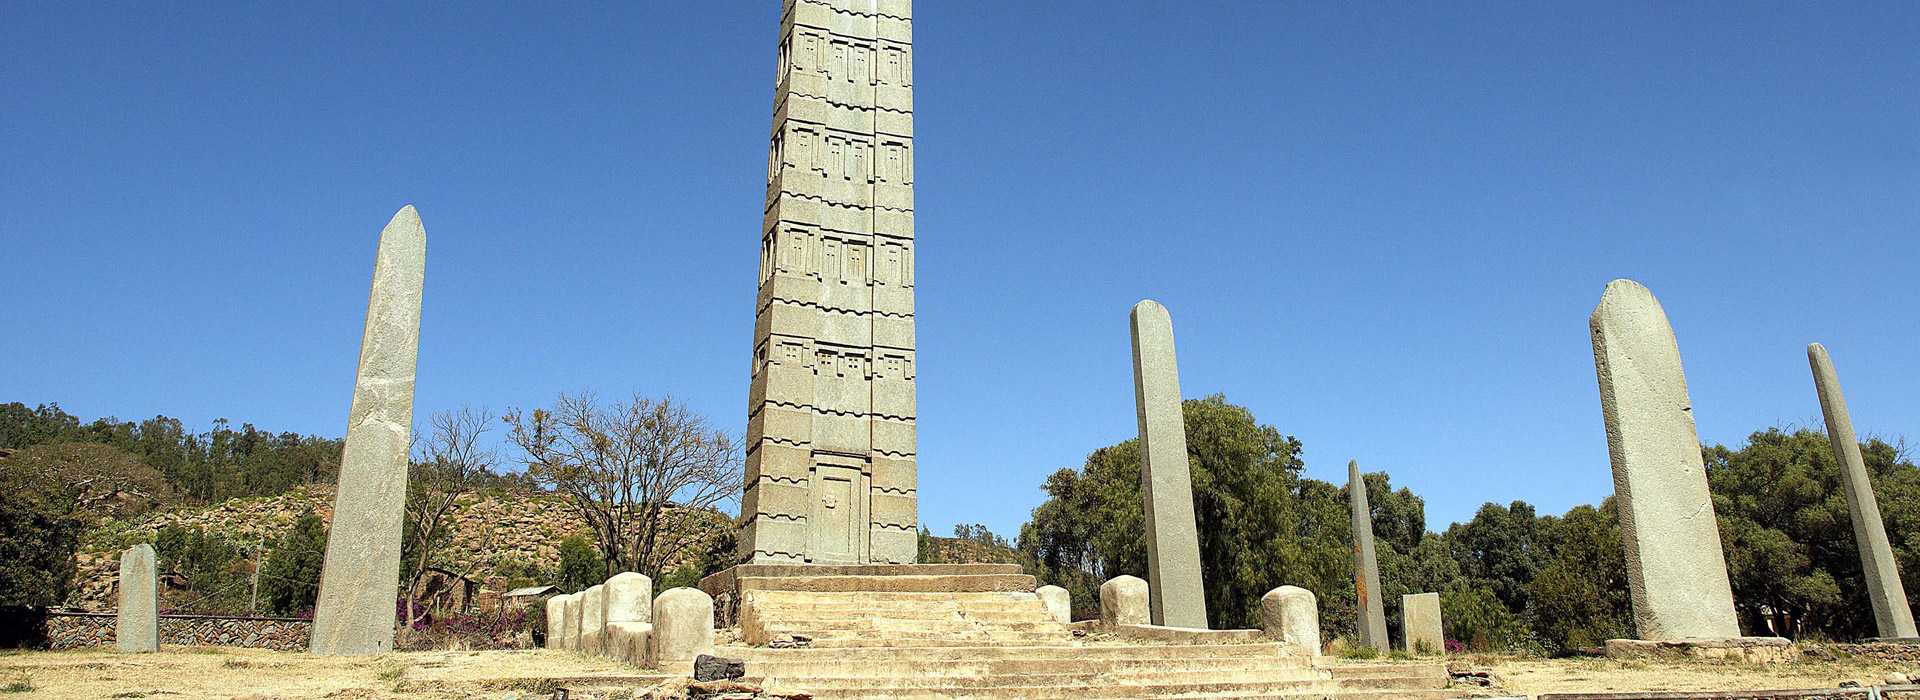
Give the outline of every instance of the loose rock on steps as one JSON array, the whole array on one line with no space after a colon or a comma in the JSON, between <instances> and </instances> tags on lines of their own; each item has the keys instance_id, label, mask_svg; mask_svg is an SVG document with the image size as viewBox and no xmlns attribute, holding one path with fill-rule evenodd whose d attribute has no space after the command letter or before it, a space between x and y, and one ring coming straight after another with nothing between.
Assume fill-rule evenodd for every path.
<instances>
[{"instance_id":1,"label":"loose rock on steps","mask_svg":"<svg viewBox=\"0 0 1920 700\"><path fill-rule=\"evenodd\" d=\"M696 658L694 664L694 677L696 681L708 681L735 680L745 676L745 661L703 654Z\"/></svg>"},{"instance_id":2,"label":"loose rock on steps","mask_svg":"<svg viewBox=\"0 0 1920 700\"><path fill-rule=\"evenodd\" d=\"M1490 671L1486 669L1473 667L1463 663L1448 663L1447 670L1452 685L1471 685L1481 687L1491 687L1496 684Z\"/></svg>"}]
</instances>

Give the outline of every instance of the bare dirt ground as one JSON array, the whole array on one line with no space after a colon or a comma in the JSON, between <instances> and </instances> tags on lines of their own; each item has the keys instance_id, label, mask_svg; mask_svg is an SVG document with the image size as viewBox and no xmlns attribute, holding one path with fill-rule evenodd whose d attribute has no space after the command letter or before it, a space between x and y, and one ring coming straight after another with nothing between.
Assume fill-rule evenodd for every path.
<instances>
[{"instance_id":1,"label":"bare dirt ground","mask_svg":"<svg viewBox=\"0 0 1920 700\"><path fill-rule=\"evenodd\" d=\"M1871 686L1882 684L1889 672L1913 673L1920 669L1871 659L1822 660L1804 659L1788 664L1757 666L1725 661L1616 660L1601 658L1559 659L1526 659L1507 657L1468 656L1454 660L1491 670L1500 683L1496 689L1502 694L1519 695L1564 692L1690 691L1833 688L1848 680Z\"/></svg>"},{"instance_id":2,"label":"bare dirt ground","mask_svg":"<svg viewBox=\"0 0 1920 700\"><path fill-rule=\"evenodd\" d=\"M16 697L55 700L121 698L265 700L323 698L362 700L439 700L451 698L497 698L544 699L557 687L649 688L668 679L609 660L545 651L452 651L406 652L375 658L329 658L253 649L168 647L158 654L128 655L107 648L56 652L0 651L0 700ZM1832 687L1849 680L1878 685L1889 672L1920 672L1920 668L1867 659L1829 661L1811 660L1762 668L1731 663L1589 659L1551 660L1472 656L1453 660L1493 671L1500 684L1482 694L1531 695L1552 692L1767 689ZM645 695L624 690L574 694L605 698Z\"/></svg>"},{"instance_id":3,"label":"bare dirt ground","mask_svg":"<svg viewBox=\"0 0 1920 700\"><path fill-rule=\"evenodd\" d=\"M553 688L568 685L626 685L645 688L666 679L610 660L547 651L405 652L374 658L331 658L255 649L169 647L156 654L122 654L106 648L55 652L0 652L0 698L19 697L53 700L120 698L269 700L274 699L336 698L357 700L546 697Z\"/></svg>"}]
</instances>

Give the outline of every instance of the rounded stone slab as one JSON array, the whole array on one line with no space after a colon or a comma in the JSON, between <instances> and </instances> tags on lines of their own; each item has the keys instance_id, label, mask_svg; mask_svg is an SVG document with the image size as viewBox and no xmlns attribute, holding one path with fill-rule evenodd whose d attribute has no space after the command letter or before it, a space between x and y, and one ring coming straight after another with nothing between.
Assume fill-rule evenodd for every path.
<instances>
[{"instance_id":1,"label":"rounded stone slab","mask_svg":"<svg viewBox=\"0 0 1920 700\"><path fill-rule=\"evenodd\" d=\"M1321 648L1317 601L1317 596L1309 590L1294 586L1281 586L1262 596L1261 607L1263 627L1268 636L1299 648L1312 656L1321 656Z\"/></svg>"},{"instance_id":2,"label":"rounded stone slab","mask_svg":"<svg viewBox=\"0 0 1920 700\"><path fill-rule=\"evenodd\" d=\"M1589 323L1617 499L1636 627L1643 640L1666 640L1734 638L1740 633L1677 342L1663 308L1648 288L1624 278L1609 283Z\"/></svg>"},{"instance_id":3,"label":"rounded stone slab","mask_svg":"<svg viewBox=\"0 0 1920 700\"><path fill-rule=\"evenodd\" d=\"M1062 587L1049 585L1036 588L1035 593L1053 619L1063 624L1072 622L1071 617L1071 594Z\"/></svg>"},{"instance_id":4,"label":"rounded stone slab","mask_svg":"<svg viewBox=\"0 0 1920 700\"><path fill-rule=\"evenodd\" d=\"M623 572L610 578L605 582L606 592L606 607L605 620L608 625L618 622L651 622L652 582L649 577L635 572Z\"/></svg>"},{"instance_id":5,"label":"rounded stone slab","mask_svg":"<svg viewBox=\"0 0 1920 700\"><path fill-rule=\"evenodd\" d=\"M557 595L549 598L545 601L546 629L546 649L564 649L565 607L567 596L563 595Z\"/></svg>"},{"instance_id":6,"label":"rounded stone slab","mask_svg":"<svg viewBox=\"0 0 1920 700\"><path fill-rule=\"evenodd\" d=\"M647 663L654 668L667 669L689 666L698 655L714 653L714 610L713 599L702 591L692 588L675 588L663 593L653 601L653 622L651 645Z\"/></svg>"},{"instance_id":7,"label":"rounded stone slab","mask_svg":"<svg viewBox=\"0 0 1920 700\"><path fill-rule=\"evenodd\" d=\"M404 507L425 264L425 232L416 210L410 205L400 208L383 230L379 241L345 443L310 644L312 653L324 655L384 654L393 648Z\"/></svg>"},{"instance_id":8,"label":"rounded stone slab","mask_svg":"<svg viewBox=\"0 0 1920 700\"><path fill-rule=\"evenodd\" d=\"M159 647L156 557L152 545L143 543L130 547L121 556L119 574L119 599L115 632L116 647L120 652L140 653L157 652Z\"/></svg>"},{"instance_id":9,"label":"rounded stone slab","mask_svg":"<svg viewBox=\"0 0 1920 700\"><path fill-rule=\"evenodd\" d=\"M1150 625L1149 600L1151 586L1144 580L1130 575L1122 575L1109 580L1100 586L1100 610L1102 624L1110 629L1122 625Z\"/></svg>"}]
</instances>

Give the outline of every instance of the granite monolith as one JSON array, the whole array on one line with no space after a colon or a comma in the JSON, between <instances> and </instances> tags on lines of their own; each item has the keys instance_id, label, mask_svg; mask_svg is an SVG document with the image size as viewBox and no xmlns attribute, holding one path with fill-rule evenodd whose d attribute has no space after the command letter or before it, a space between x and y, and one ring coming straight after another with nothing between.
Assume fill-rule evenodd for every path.
<instances>
[{"instance_id":1,"label":"granite monolith","mask_svg":"<svg viewBox=\"0 0 1920 700\"><path fill-rule=\"evenodd\" d=\"M1264 595L1261 601L1263 629L1269 637L1299 648L1310 656L1320 656L1322 652L1316 595L1309 590L1291 585L1276 588Z\"/></svg>"},{"instance_id":2,"label":"granite monolith","mask_svg":"<svg viewBox=\"0 0 1920 700\"><path fill-rule=\"evenodd\" d=\"M1134 306L1130 315L1135 389L1142 472L1142 498L1144 505L1152 624L1205 630L1208 626L1179 385L1173 333L1169 312L1154 300L1143 300Z\"/></svg>"},{"instance_id":3,"label":"granite monolith","mask_svg":"<svg viewBox=\"0 0 1920 700\"><path fill-rule=\"evenodd\" d=\"M1381 592L1370 510L1365 482L1356 461L1350 459L1348 488L1351 514L1354 570L1358 609L1358 635L1360 644L1385 652L1391 651Z\"/></svg>"},{"instance_id":4,"label":"granite monolith","mask_svg":"<svg viewBox=\"0 0 1920 700\"><path fill-rule=\"evenodd\" d=\"M152 545L143 543L129 548L121 555L118 586L119 599L115 632L118 651L141 653L158 651L159 643L156 556Z\"/></svg>"},{"instance_id":5,"label":"granite monolith","mask_svg":"<svg viewBox=\"0 0 1920 700\"><path fill-rule=\"evenodd\" d=\"M1631 599L1640 640L1734 639L1740 635L1733 599L1677 341L1662 306L1647 288L1628 279L1610 282L1590 318L1591 337L1615 488Z\"/></svg>"},{"instance_id":6,"label":"granite monolith","mask_svg":"<svg viewBox=\"0 0 1920 700\"><path fill-rule=\"evenodd\" d=\"M547 599L544 604L546 629L545 647L549 649L564 649L565 611L566 595L557 595Z\"/></svg>"},{"instance_id":7,"label":"granite monolith","mask_svg":"<svg viewBox=\"0 0 1920 700\"><path fill-rule=\"evenodd\" d=\"M580 651L589 655L600 655L604 649L604 638L607 607L606 584L598 584L587 589L581 593L581 618Z\"/></svg>"},{"instance_id":8,"label":"granite monolith","mask_svg":"<svg viewBox=\"0 0 1920 700\"><path fill-rule=\"evenodd\" d=\"M1830 441L1839 469L1844 495L1847 501L1866 586L1879 636L1886 638L1911 638L1919 636L1872 486L1857 440L1837 375L1827 350L1819 342L1808 346L1808 356Z\"/></svg>"},{"instance_id":9,"label":"granite monolith","mask_svg":"<svg viewBox=\"0 0 1920 700\"><path fill-rule=\"evenodd\" d=\"M425 232L414 207L402 206L382 231L378 246L359 363L310 642L310 652L323 655L379 654L393 650L403 520L425 263Z\"/></svg>"},{"instance_id":10,"label":"granite monolith","mask_svg":"<svg viewBox=\"0 0 1920 700\"><path fill-rule=\"evenodd\" d=\"M1445 640L1441 612L1440 593L1403 594L1402 601L1403 643L1405 651L1416 654L1445 654Z\"/></svg>"}]
</instances>

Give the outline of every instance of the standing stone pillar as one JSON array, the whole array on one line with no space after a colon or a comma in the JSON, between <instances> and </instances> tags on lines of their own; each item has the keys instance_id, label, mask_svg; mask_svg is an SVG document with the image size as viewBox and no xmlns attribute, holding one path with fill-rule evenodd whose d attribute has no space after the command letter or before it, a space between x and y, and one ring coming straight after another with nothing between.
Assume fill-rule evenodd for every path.
<instances>
[{"instance_id":1,"label":"standing stone pillar","mask_svg":"<svg viewBox=\"0 0 1920 700\"><path fill-rule=\"evenodd\" d=\"M1735 639L1740 633L1677 342L1662 306L1647 288L1628 279L1609 282L1589 322L1619 512L1621 531L1636 626L1642 640Z\"/></svg>"},{"instance_id":2,"label":"standing stone pillar","mask_svg":"<svg viewBox=\"0 0 1920 700\"><path fill-rule=\"evenodd\" d=\"M1101 623L1110 630L1119 625L1141 625L1150 623L1149 585L1146 581L1130 575L1121 575L1104 582L1099 590Z\"/></svg>"},{"instance_id":3,"label":"standing stone pillar","mask_svg":"<svg viewBox=\"0 0 1920 700\"><path fill-rule=\"evenodd\" d=\"M566 595L558 595L549 598L545 601L546 631L545 648L552 649L564 649L565 611Z\"/></svg>"},{"instance_id":4,"label":"standing stone pillar","mask_svg":"<svg viewBox=\"0 0 1920 700\"><path fill-rule=\"evenodd\" d=\"M403 519L425 262L425 233L414 207L401 207L382 231L377 253L358 370L310 643L310 652L323 655L379 654L393 650Z\"/></svg>"},{"instance_id":5,"label":"standing stone pillar","mask_svg":"<svg viewBox=\"0 0 1920 700\"><path fill-rule=\"evenodd\" d=\"M1268 636L1301 649L1309 656L1322 656L1318 617L1317 596L1307 589L1293 586L1281 586L1265 594L1261 599L1262 627Z\"/></svg>"},{"instance_id":6,"label":"standing stone pillar","mask_svg":"<svg viewBox=\"0 0 1920 700\"><path fill-rule=\"evenodd\" d=\"M1365 482L1356 461L1349 460L1349 486L1355 577L1359 618L1358 632L1360 644L1384 652L1391 652L1381 593L1370 511Z\"/></svg>"},{"instance_id":7,"label":"standing stone pillar","mask_svg":"<svg viewBox=\"0 0 1920 700\"><path fill-rule=\"evenodd\" d=\"M1878 634L1886 638L1911 638L1919 636L1887 535L1835 370L1826 349L1818 342L1808 346L1808 356L1830 441L1839 469Z\"/></svg>"},{"instance_id":8,"label":"standing stone pillar","mask_svg":"<svg viewBox=\"0 0 1920 700\"><path fill-rule=\"evenodd\" d=\"M116 624L116 643L119 651L136 653L157 652L159 645L156 558L153 546L143 543L132 546L124 552L120 560L119 582L119 600Z\"/></svg>"},{"instance_id":9,"label":"standing stone pillar","mask_svg":"<svg viewBox=\"0 0 1920 700\"><path fill-rule=\"evenodd\" d=\"M1148 548L1151 620L1153 624L1206 630L1207 620L1182 409L1171 320L1166 308L1153 300L1142 300L1131 311L1132 346L1142 473L1142 492Z\"/></svg>"}]
</instances>

